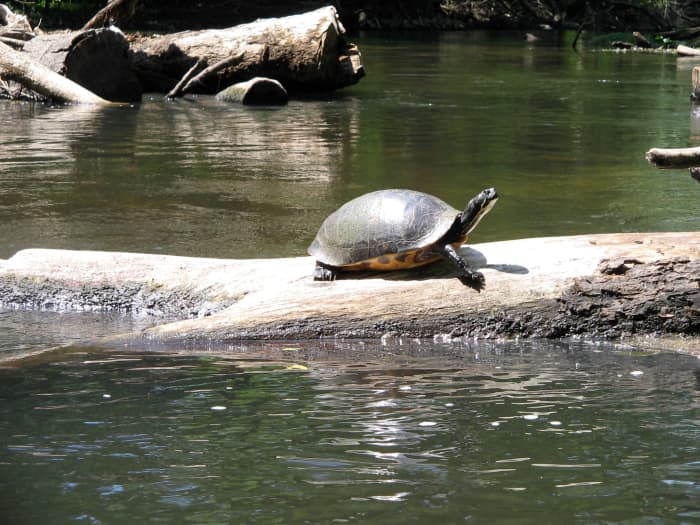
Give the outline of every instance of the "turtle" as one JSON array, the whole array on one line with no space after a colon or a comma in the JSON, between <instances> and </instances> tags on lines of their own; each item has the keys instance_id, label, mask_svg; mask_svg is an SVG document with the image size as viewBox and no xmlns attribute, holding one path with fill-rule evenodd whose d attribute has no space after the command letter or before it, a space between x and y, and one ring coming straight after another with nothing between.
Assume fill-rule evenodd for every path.
<instances>
[{"instance_id":1,"label":"turtle","mask_svg":"<svg viewBox=\"0 0 700 525\"><path fill-rule=\"evenodd\" d=\"M482 273L468 267L455 250L466 241L468 235L494 206L499 198L495 188L487 188L472 198L462 213L436 196L418 191L406 189L388 189L370 192L347 202L326 218L308 249L308 253L316 258L316 266L313 273L314 281L334 281L339 271L370 270L388 271L419 267L445 258L458 268L462 282L480 289L485 284Z\"/></svg>"}]
</instances>

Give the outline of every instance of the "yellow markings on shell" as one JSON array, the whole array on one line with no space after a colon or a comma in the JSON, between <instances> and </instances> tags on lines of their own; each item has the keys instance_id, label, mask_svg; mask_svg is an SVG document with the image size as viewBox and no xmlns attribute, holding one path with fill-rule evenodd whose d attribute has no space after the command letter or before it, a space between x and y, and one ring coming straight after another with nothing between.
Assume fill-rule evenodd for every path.
<instances>
[{"instance_id":1,"label":"yellow markings on shell","mask_svg":"<svg viewBox=\"0 0 700 525\"><path fill-rule=\"evenodd\" d=\"M389 271L414 268L434 262L442 257L438 254L429 257L425 257L423 250L416 250L414 251L406 252L399 254L388 254L345 266L343 266L343 270L366 270Z\"/></svg>"},{"instance_id":2,"label":"yellow markings on shell","mask_svg":"<svg viewBox=\"0 0 700 525\"><path fill-rule=\"evenodd\" d=\"M357 271L367 270L382 271L390 271L414 268L426 265L440 260L443 257L437 253L431 253L433 250L425 249L418 249L396 254L387 254L358 262L342 266L342 270ZM467 240L466 234L461 240L451 244L456 250Z\"/></svg>"}]
</instances>

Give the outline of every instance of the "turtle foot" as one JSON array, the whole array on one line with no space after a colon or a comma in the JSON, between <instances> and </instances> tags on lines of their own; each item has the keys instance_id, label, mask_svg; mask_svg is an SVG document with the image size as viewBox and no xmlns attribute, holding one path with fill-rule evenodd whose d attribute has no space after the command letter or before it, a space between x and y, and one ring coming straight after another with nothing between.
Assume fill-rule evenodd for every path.
<instances>
[{"instance_id":1,"label":"turtle foot","mask_svg":"<svg viewBox=\"0 0 700 525\"><path fill-rule=\"evenodd\" d=\"M336 272L330 269L320 266L316 266L313 273L313 279L316 281L331 281L335 280L336 276Z\"/></svg>"}]
</instances>

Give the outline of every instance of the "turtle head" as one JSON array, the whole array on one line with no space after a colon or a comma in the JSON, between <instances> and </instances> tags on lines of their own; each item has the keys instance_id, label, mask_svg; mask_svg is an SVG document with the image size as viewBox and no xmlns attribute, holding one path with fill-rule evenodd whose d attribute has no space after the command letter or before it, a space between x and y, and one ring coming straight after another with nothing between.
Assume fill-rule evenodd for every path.
<instances>
[{"instance_id":1,"label":"turtle head","mask_svg":"<svg viewBox=\"0 0 700 525\"><path fill-rule=\"evenodd\" d=\"M495 188L486 188L470 200L462 214L460 219L463 235L467 235L474 230L480 221L495 205L498 199L498 195Z\"/></svg>"}]
</instances>

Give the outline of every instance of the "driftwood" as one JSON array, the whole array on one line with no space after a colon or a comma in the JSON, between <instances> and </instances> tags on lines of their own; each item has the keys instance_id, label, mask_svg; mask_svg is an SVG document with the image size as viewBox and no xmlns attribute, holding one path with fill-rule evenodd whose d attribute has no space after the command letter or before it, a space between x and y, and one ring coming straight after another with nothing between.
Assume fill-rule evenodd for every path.
<instances>
[{"instance_id":1,"label":"driftwood","mask_svg":"<svg viewBox=\"0 0 700 525\"><path fill-rule=\"evenodd\" d=\"M169 92L198 61L210 66L240 55L240 60L207 76L195 89L200 93L215 93L230 85L258 76L273 78L281 82L288 91L324 91L337 89L356 83L364 74L357 48L345 41L345 32L334 7L327 7L299 15L260 20L226 29L190 31L132 41L132 61L146 91Z\"/></svg>"},{"instance_id":2,"label":"driftwood","mask_svg":"<svg viewBox=\"0 0 700 525\"><path fill-rule=\"evenodd\" d=\"M110 0L107 6L97 12L81 29L81 31L111 26L124 27L131 19L134 15L137 7L138 0Z\"/></svg>"},{"instance_id":3,"label":"driftwood","mask_svg":"<svg viewBox=\"0 0 700 525\"><path fill-rule=\"evenodd\" d=\"M420 269L380 274L349 275L332 282L316 282L311 279L314 262L311 257L259 260L221 260L138 254L27 249L0 263L0 304L27 308L101 310L110 309L183 320L161 324L132 337L145 341L192 343L224 342L239 339L408 336L441 338L519 336L562 337L572 335L618 337L630 334L673 334L700 335L700 232L690 233L589 235L570 237L529 239L462 246L459 254L485 274L487 287L480 293L460 283L450 265L440 263Z\"/></svg>"},{"instance_id":4,"label":"driftwood","mask_svg":"<svg viewBox=\"0 0 700 525\"><path fill-rule=\"evenodd\" d=\"M690 168L700 166L700 147L692 147L688 148L652 148L646 152L646 158L648 162L652 163L655 167L665 169L675 169Z\"/></svg>"},{"instance_id":5,"label":"driftwood","mask_svg":"<svg viewBox=\"0 0 700 525\"><path fill-rule=\"evenodd\" d=\"M86 102L86 98L76 93L66 98L66 91L52 91L52 83L33 77L26 77L31 61L37 62L75 82L103 99L124 102L139 101L144 89L168 93L172 97L189 93L215 93L233 84L246 81L256 76L265 76L281 82L288 91L327 91L353 84L363 76L358 49L344 40L344 29L333 6L306 13L282 18L261 20L227 29L186 32L152 38L135 39L130 45L120 30L113 26L79 31L42 34L26 42L8 37L1 37L14 48L23 48L25 68L15 66L19 59L14 55L11 69L8 57L0 67L10 71L2 80L12 79L28 87L37 86L39 93L51 98L73 102ZM107 11L87 25L99 25L115 17L115 10L121 7L130 13L136 2L116 0L107 5ZM36 77L40 70L35 68L32 72Z\"/></svg>"},{"instance_id":6,"label":"driftwood","mask_svg":"<svg viewBox=\"0 0 700 525\"><path fill-rule=\"evenodd\" d=\"M0 4L0 37L10 42L25 41L32 39L35 35L33 30L26 17L22 15L18 15L14 13L4 4Z\"/></svg>"},{"instance_id":7,"label":"driftwood","mask_svg":"<svg viewBox=\"0 0 700 525\"><path fill-rule=\"evenodd\" d=\"M691 93L690 98L694 101L700 100L700 66L694 66L692 70L691 85Z\"/></svg>"},{"instance_id":8,"label":"driftwood","mask_svg":"<svg viewBox=\"0 0 700 525\"><path fill-rule=\"evenodd\" d=\"M232 56L205 68L206 61L201 58L190 68L178 83L166 96L169 98L175 98L195 90L194 88L199 84L203 84L205 79L210 76L225 68L234 66L242 61L244 53Z\"/></svg>"},{"instance_id":9,"label":"driftwood","mask_svg":"<svg viewBox=\"0 0 700 525\"><path fill-rule=\"evenodd\" d=\"M632 34L636 46L643 49L647 49L652 48L651 44L645 36L641 33L635 30Z\"/></svg>"},{"instance_id":10,"label":"driftwood","mask_svg":"<svg viewBox=\"0 0 700 525\"><path fill-rule=\"evenodd\" d=\"M647 151L646 156L647 161L653 164L655 167L663 169L679 169L688 168L692 178L700 182L700 147L692 147L690 148L653 148Z\"/></svg>"},{"instance_id":11,"label":"driftwood","mask_svg":"<svg viewBox=\"0 0 700 525\"><path fill-rule=\"evenodd\" d=\"M3 79L16 81L37 92L49 98L57 99L64 102L92 104L108 104L109 102L67 78L62 76L43 65L29 58L23 53L19 52L0 42L0 75Z\"/></svg>"},{"instance_id":12,"label":"driftwood","mask_svg":"<svg viewBox=\"0 0 700 525\"><path fill-rule=\"evenodd\" d=\"M235 84L217 93L216 98L222 101L238 103L245 105L285 105L288 101L288 95L282 84L275 80L261 77L256 77L245 82Z\"/></svg>"},{"instance_id":13,"label":"driftwood","mask_svg":"<svg viewBox=\"0 0 700 525\"><path fill-rule=\"evenodd\" d=\"M678 45L676 51L677 55L682 56L700 56L700 49L695 48L683 45Z\"/></svg>"},{"instance_id":14,"label":"driftwood","mask_svg":"<svg viewBox=\"0 0 700 525\"><path fill-rule=\"evenodd\" d=\"M140 100L142 92L141 86L130 64L128 54L129 45L123 33L114 27L74 32L62 32L39 35L25 45L24 52L30 58L43 64L52 70L79 84L99 96L107 100L127 102Z\"/></svg>"}]
</instances>

